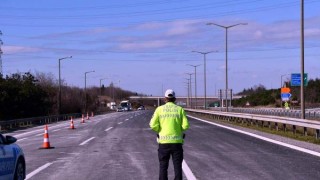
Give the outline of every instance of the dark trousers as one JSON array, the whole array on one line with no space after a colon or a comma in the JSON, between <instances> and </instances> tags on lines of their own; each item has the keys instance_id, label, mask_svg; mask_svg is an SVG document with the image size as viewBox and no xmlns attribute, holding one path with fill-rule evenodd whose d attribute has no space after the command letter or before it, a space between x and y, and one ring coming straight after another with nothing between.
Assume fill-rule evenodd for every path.
<instances>
[{"instance_id":1,"label":"dark trousers","mask_svg":"<svg viewBox=\"0 0 320 180\"><path fill-rule=\"evenodd\" d=\"M173 180L182 180L182 167L183 155L183 151L182 144L159 144L158 154L160 165L159 180L168 180L168 171L170 156L172 156L173 166L174 164L175 179Z\"/></svg>"}]
</instances>

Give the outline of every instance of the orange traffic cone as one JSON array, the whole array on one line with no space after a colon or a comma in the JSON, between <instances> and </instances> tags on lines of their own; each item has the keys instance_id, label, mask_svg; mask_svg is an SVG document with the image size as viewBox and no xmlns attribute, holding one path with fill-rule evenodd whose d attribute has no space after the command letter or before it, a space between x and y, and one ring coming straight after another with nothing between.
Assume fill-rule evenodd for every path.
<instances>
[{"instance_id":1,"label":"orange traffic cone","mask_svg":"<svg viewBox=\"0 0 320 180\"><path fill-rule=\"evenodd\" d=\"M82 118L81 123L85 123L84 116L84 114L82 114Z\"/></svg>"},{"instance_id":2,"label":"orange traffic cone","mask_svg":"<svg viewBox=\"0 0 320 180\"><path fill-rule=\"evenodd\" d=\"M45 127L44 139L42 147L39 149L50 149L55 147L51 147L50 144L49 140L48 127L46 124Z\"/></svg>"},{"instance_id":3,"label":"orange traffic cone","mask_svg":"<svg viewBox=\"0 0 320 180\"><path fill-rule=\"evenodd\" d=\"M74 124L72 117L71 116L71 120L70 129L75 129Z\"/></svg>"},{"instance_id":4,"label":"orange traffic cone","mask_svg":"<svg viewBox=\"0 0 320 180\"><path fill-rule=\"evenodd\" d=\"M89 120L89 115L87 111L87 118L85 119Z\"/></svg>"}]
</instances>

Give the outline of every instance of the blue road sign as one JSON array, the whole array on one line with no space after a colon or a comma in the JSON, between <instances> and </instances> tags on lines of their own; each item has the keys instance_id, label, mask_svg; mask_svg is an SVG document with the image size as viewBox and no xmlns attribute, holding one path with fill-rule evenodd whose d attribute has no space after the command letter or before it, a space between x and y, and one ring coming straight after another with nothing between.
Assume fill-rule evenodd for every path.
<instances>
[{"instance_id":1,"label":"blue road sign","mask_svg":"<svg viewBox=\"0 0 320 180\"><path fill-rule=\"evenodd\" d=\"M301 77L300 73L292 73L291 76L291 86L300 86L301 84ZM307 78L308 76L306 72L304 75L304 86L307 86L307 81L308 83Z\"/></svg>"},{"instance_id":2,"label":"blue road sign","mask_svg":"<svg viewBox=\"0 0 320 180\"><path fill-rule=\"evenodd\" d=\"M281 96L281 98L290 98L291 96L291 94L289 93L282 93Z\"/></svg>"},{"instance_id":3,"label":"blue road sign","mask_svg":"<svg viewBox=\"0 0 320 180\"><path fill-rule=\"evenodd\" d=\"M291 96L291 94L289 93L282 93L281 96L282 101L289 101L289 100Z\"/></svg>"}]
</instances>

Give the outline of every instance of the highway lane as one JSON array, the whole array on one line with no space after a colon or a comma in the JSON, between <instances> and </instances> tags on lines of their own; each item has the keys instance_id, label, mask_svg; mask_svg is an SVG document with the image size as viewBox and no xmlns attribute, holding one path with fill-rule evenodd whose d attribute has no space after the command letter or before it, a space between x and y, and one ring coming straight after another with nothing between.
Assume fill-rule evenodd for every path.
<instances>
[{"instance_id":1,"label":"highway lane","mask_svg":"<svg viewBox=\"0 0 320 180\"><path fill-rule=\"evenodd\" d=\"M76 130L69 130L69 121L50 125L49 130L50 142L54 149L46 150L37 149L42 145L43 137L43 126L12 134L21 139L18 143L24 150L27 162L27 172L29 179L57 179L61 180L74 179L80 180L91 179L157 179L158 173L157 146L155 134L147 127L153 111L132 111L134 112L113 113L92 118L84 124L80 124L80 120L75 121ZM278 179L319 179L320 158L301 152L267 142L242 134L189 118L191 129L187 131L186 141L184 146L185 152L185 161L197 179ZM173 167L170 163L169 179L173 179Z\"/></svg>"},{"instance_id":2,"label":"highway lane","mask_svg":"<svg viewBox=\"0 0 320 180\"><path fill-rule=\"evenodd\" d=\"M97 116L91 119L84 124L81 124L79 119L75 121L75 130L69 130L70 122L49 125L49 137L51 146L55 147L54 149L44 150L39 149L43 141L43 127L31 128L28 132L24 131L11 134L19 138L18 144L23 148L26 156L28 179L107 179L137 179L154 179L158 173L157 146L155 135L149 128L148 125L152 112L142 111L130 112L114 113L101 116ZM173 178L173 169L171 166L170 177ZM146 113L145 115L140 113Z\"/></svg>"},{"instance_id":3,"label":"highway lane","mask_svg":"<svg viewBox=\"0 0 320 180\"><path fill-rule=\"evenodd\" d=\"M185 145L185 149L186 153L185 157L188 161L190 167L193 171L196 177L200 179L319 179L320 175L319 171L320 165L320 158L315 156L281 146L255 138L250 136L211 125L198 121L190 120L192 123L192 127L189 131Z\"/></svg>"}]
</instances>

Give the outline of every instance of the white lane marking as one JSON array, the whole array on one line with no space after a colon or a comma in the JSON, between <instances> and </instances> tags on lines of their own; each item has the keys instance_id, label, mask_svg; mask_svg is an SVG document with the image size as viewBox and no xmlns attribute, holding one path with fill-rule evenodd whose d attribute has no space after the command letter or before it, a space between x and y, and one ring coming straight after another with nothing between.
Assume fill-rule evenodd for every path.
<instances>
[{"instance_id":1,"label":"white lane marking","mask_svg":"<svg viewBox=\"0 0 320 180\"><path fill-rule=\"evenodd\" d=\"M96 137L92 137L87 140L81 143L80 146L84 145L95 138Z\"/></svg>"},{"instance_id":2,"label":"white lane marking","mask_svg":"<svg viewBox=\"0 0 320 180\"><path fill-rule=\"evenodd\" d=\"M125 121L128 121L130 119L125 119Z\"/></svg>"},{"instance_id":3,"label":"white lane marking","mask_svg":"<svg viewBox=\"0 0 320 180\"><path fill-rule=\"evenodd\" d=\"M53 130L52 132L56 132L62 130L60 129L55 129L57 130Z\"/></svg>"},{"instance_id":4,"label":"white lane marking","mask_svg":"<svg viewBox=\"0 0 320 180\"><path fill-rule=\"evenodd\" d=\"M110 127L105 130L106 132L112 129L114 127Z\"/></svg>"},{"instance_id":5,"label":"white lane marking","mask_svg":"<svg viewBox=\"0 0 320 180\"><path fill-rule=\"evenodd\" d=\"M29 139L27 138L21 138L23 139L18 139L17 142L22 141L26 139Z\"/></svg>"},{"instance_id":6,"label":"white lane marking","mask_svg":"<svg viewBox=\"0 0 320 180\"><path fill-rule=\"evenodd\" d=\"M293 145L285 143L268 138L251 133L240 130L233 128L225 126L215 123L206 121L196 117L190 116L188 114L188 117L190 117L200 121L204 122L220 127L227 129L244 134L260 139L265 141L269 142L286 147L299 151L303 152L316 156L320 157L320 153L318 152L307 149Z\"/></svg>"},{"instance_id":7,"label":"white lane marking","mask_svg":"<svg viewBox=\"0 0 320 180\"><path fill-rule=\"evenodd\" d=\"M42 136L44 134L42 133L40 134L34 136Z\"/></svg>"},{"instance_id":8,"label":"white lane marking","mask_svg":"<svg viewBox=\"0 0 320 180\"><path fill-rule=\"evenodd\" d=\"M26 176L26 180L27 180L34 176L35 175L48 167L54 163L46 163L46 164L38 168L30 173Z\"/></svg>"},{"instance_id":9,"label":"white lane marking","mask_svg":"<svg viewBox=\"0 0 320 180\"><path fill-rule=\"evenodd\" d=\"M120 122L118 123L119 125L123 123L124 122Z\"/></svg>"},{"instance_id":10,"label":"white lane marking","mask_svg":"<svg viewBox=\"0 0 320 180\"><path fill-rule=\"evenodd\" d=\"M185 161L184 159L182 163L182 168L185 175L188 180L196 180L196 178L189 167Z\"/></svg>"}]
</instances>

